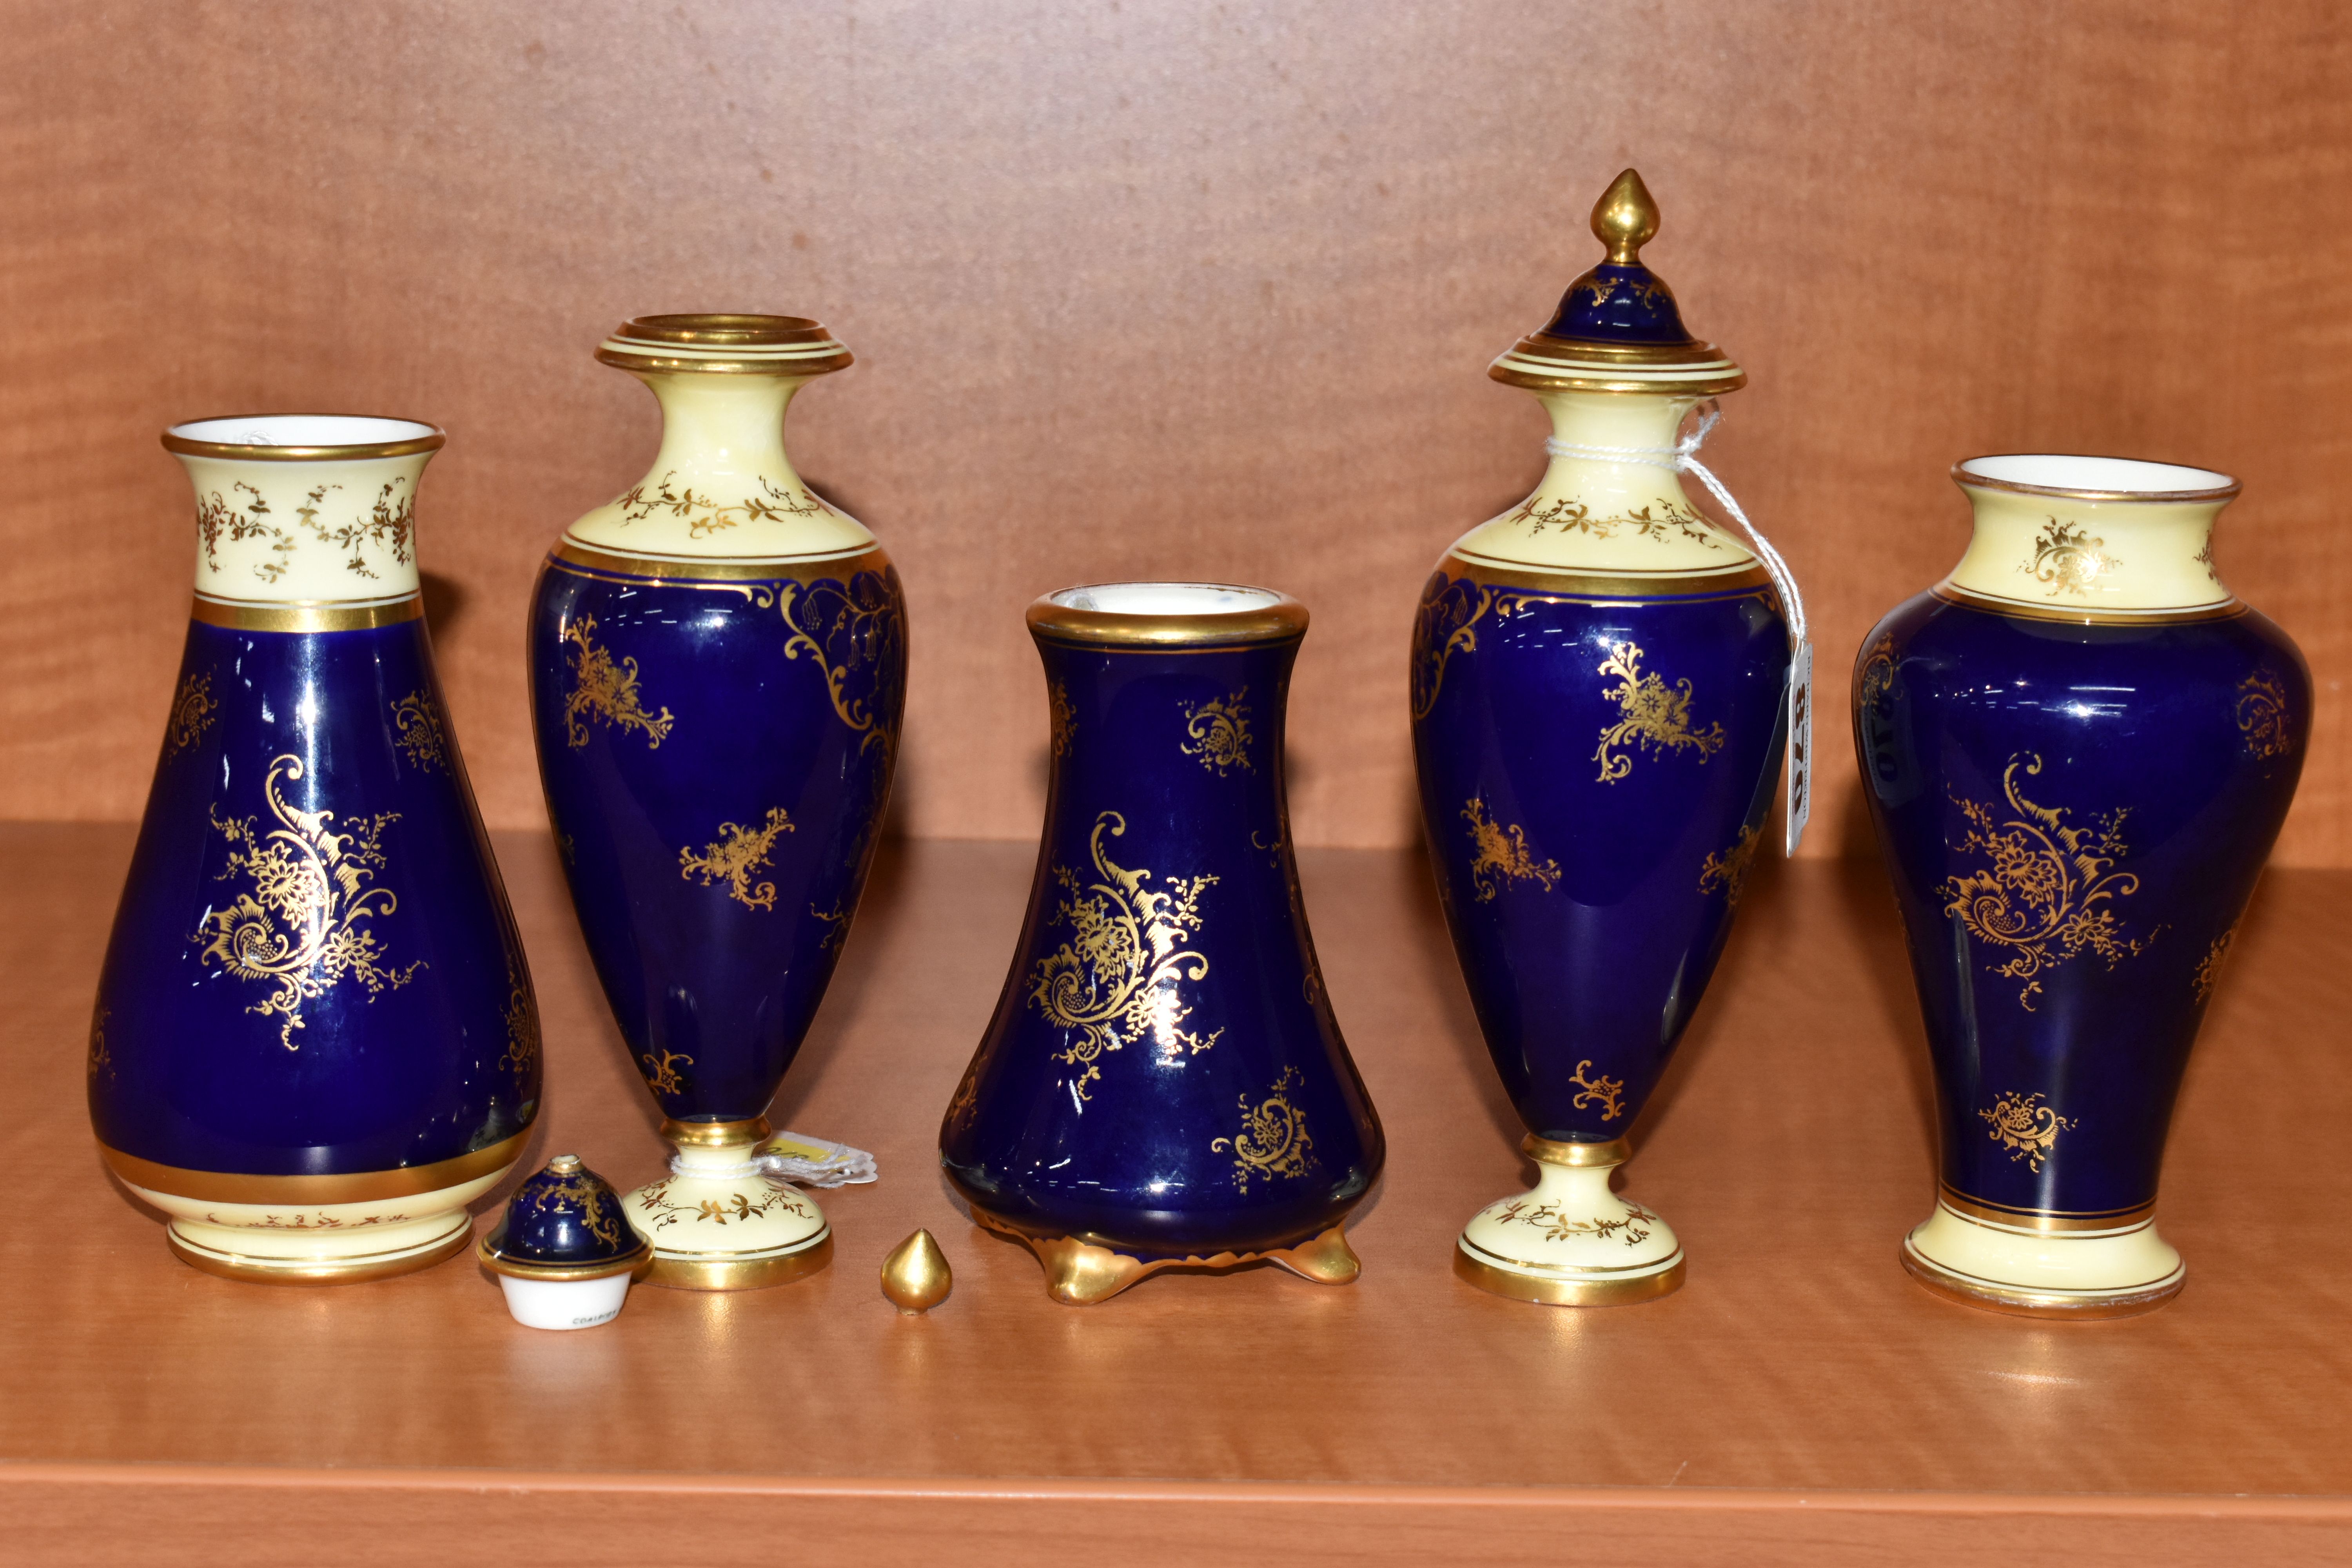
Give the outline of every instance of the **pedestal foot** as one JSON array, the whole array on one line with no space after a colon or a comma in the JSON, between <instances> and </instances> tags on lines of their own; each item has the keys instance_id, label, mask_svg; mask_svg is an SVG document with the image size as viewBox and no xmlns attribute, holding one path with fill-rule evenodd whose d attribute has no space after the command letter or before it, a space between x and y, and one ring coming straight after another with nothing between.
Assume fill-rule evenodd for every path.
<instances>
[{"instance_id":1,"label":"pedestal foot","mask_svg":"<svg viewBox=\"0 0 2352 1568\"><path fill-rule=\"evenodd\" d=\"M678 1148L672 1173L628 1195L623 1202L632 1226L653 1243L653 1252L644 1282L675 1289L734 1290L767 1288L805 1277L827 1268L834 1251L829 1226L814 1200L798 1188L762 1173L752 1158L759 1142L770 1135L765 1119L725 1123L666 1123L664 1132Z\"/></svg>"},{"instance_id":2,"label":"pedestal foot","mask_svg":"<svg viewBox=\"0 0 2352 1568\"><path fill-rule=\"evenodd\" d=\"M2158 1236L2148 1209L2105 1223L2054 1216L2006 1215L1948 1194L1931 1216L1906 1237L1900 1255L1905 1268L1921 1285L1949 1300L1987 1310L2028 1317L2087 1321L2135 1315L2158 1309L2179 1293L2186 1279L2179 1254Z\"/></svg>"},{"instance_id":3,"label":"pedestal foot","mask_svg":"<svg viewBox=\"0 0 2352 1568\"><path fill-rule=\"evenodd\" d=\"M1630 1156L1630 1147L1622 1138L1604 1144L1566 1144L1530 1136L1522 1146L1538 1164L1539 1179L1534 1190L1491 1205L1470 1222L1456 1243L1455 1276L1483 1290L1509 1299L1551 1305L1586 1307L1629 1304L1669 1295L1685 1283L1685 1258L1671 1227L1654 1214L1610 1192L1609 1171Z\"/></svg>"},{"instance_id":4,"label":"pedestal foot","mask_svg":"<svg viewBox=\"0 0 2352 1568\"><path fill-rule=\"evenodd\" d=\"M1360 1275L1361 1266L1338 1226L1291 1247L1258 1252L1223 1251L1213 1255L1141 1258L1073 1237L1038 1237L975 1206L973 1215L983 1227L1027 1245L1045 1268L1049 1296L1065 1305L1092 1305L1114 1297L1150 1274L1173 1267L1223 1270L1262 1260L1271 1261L1307 1280L1325 1285L1350 1284Z\"/></svg>"}]
</instances>

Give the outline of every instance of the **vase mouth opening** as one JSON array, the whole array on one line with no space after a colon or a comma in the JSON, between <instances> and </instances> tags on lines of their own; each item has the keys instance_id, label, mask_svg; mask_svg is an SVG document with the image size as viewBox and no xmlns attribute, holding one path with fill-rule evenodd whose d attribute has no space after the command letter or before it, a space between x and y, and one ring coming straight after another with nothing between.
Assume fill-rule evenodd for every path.
<instances>
[{"instance_id":1,"label":"vase mouth opening","mask_svg":"<svg viewBox=\"0 0 2352 1568\"><path fill-rule=\"evenodd\" d=\"M594 355L602 363L633 372L667 374L683 373L806 377L843 369L854 362L849 351L815 318L747 312L692 312L647 315L625 321L604 340Z\"/></svg>"},{"instance_id":2,"label":"vase mouth opening","mask_svg":"<svg viewBox=\"0 0 2352 1568\"><path fill-rule=\"evenodd\" d=\"M2200 468L2113 457L2054 454L2007 454L1973 458L1953 465L1952 478L1964 487L2089 500L2130 500L2161 502L2223 501L2240 493L2240 481L2228 475Z\"/></svg>"},{"instance_id":3,"label":"vase mouth opening","mask_svg":"<svg viewBox=\"0 0 2352 1568\"><path fill-rule=\"evenodd\" d=\"M446 442L446 431L425 422L395 417L324 414L270 414L203 418L176 424L163 433L162 445L176 455L252 461L341 461L395 458L436 451Z\"/></svg>"},{"instance_id":4,"label":"vase mouth opening","mask_svg":"<svg viewBox=\"0 0 2352 1568\"><path fill-rule=\"evenodd\" d=\"M1213 583L1128 581L1076 585L1050 593L1031 605L1027 619L1033 633L1058 640L1100 645L1200 646L1286 640L1303 635L1308 621L1305 606L1286 595L1263 587Z\"/></svg>"}]
</instances>

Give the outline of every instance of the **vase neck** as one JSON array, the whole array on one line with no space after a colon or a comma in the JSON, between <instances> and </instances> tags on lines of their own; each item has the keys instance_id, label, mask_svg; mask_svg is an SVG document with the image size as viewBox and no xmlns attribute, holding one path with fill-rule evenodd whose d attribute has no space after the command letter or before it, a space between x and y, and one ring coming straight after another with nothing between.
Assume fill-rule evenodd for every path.
<instances>
[{"instance_id":1,"label":"vase neck","mask_svg":"<svg viewBox=\"0 0 2352 1568\"><path fill-rule=\"evenodd\" d=\"M1750 552L1692 505L1676 469L1660 456L1614 458L1588 451L1554 453L1539 485L1523 502L1457 540L1453 552L1473 562L1566 572L1682 577L1746 570L1754 563ZM1671 453L1696 399L1636 393L1553 393L1537 394L1551 417L1555 445L1573 448L1635 448L1645 454Z\"/></svg>"},{"instance_id":2,"label":"vase neck","mask_svg":"<svg viewBox=\"0 0 2352 1568\"><path fill-rule=\"evenodd\" d=\"M817 497L799 476L786 451L782 428L790 400L812 378L735 374L635 372L660 403L664 421L661 447L645 479L615 500L588 513L572 525L566 537L593 548L635 555L740 560L792 559L854 552L873 547L874 537L863 525Z\"/></svg>"},{"instance_id":3,"label":"vase neck","mask_svg":"<svg viewBox=\"0 0 2352 1568\"><path fill-rule=\"evenodd\" d=\"M1969 596L2076 620L2129 619L2227 607L2235 602L2213 563L2212 526L2227 499L2189 501L2122 499L2094 500L1977 488L1961 479L1975 514L1968 552L1946 580L1946 587Z\"/></svg>"},{"instance_id":4,"label":"vase neck","mask_svg":"<svg viewBox=\"0 0 2352 1568\"><path fill-rule=\"evenodd\" d=\"M206 597L250 605L359 604L411 596L417 593L415 494L431 451L426 451L385 458L299 461L267 460L177 453L195 490L198 537L194 588Z\"/></svg>"}]
</instances>

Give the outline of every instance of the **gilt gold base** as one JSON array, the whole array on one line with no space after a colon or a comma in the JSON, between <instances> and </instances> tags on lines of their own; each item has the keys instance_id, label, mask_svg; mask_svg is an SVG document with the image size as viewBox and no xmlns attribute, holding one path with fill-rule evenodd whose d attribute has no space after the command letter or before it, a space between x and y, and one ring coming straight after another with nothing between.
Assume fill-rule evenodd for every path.
<instances>
[{"instance_id":1,"label":"gilt gold base","mask_svg":"<svg viewBox=\"0 0 2352 1568\"><path fill-rule=\"evenodd\" d=\"M166 1227L166 1237L173 1253L193 1268L215 1276L249 1282L309 1286L358 1283L391 1278L428 1268L472 1247L475 1235L468 1220L444 1237L417 1247L331 1258L272 1258L218 1250L189 1241L173 1227Z\"/></svg>"},{"instance_id":2,"label":"gilt gold base","mask_svg":"<svg viewBox=\"0 0 2352 1568\"><path fill-rule=\"evenodd\" d=\"M2103 1292L2039 1291L1968 1276L1942 1268L1919 1254L1907 1237L1899 1252L1903 1267L1919 1285L1945 1300L1975 1309L2013 1316L2080 1321L2102 1321L2139 1315L2160 1309L2179 1293L2185 1283L2185 1270L2178 1268L2170 1278L2141 1289Z\"/></svg>"},{"instance_id":3,"label":"gilt gold base","mask_svg":"<svg viewBox=\"0 0 2352 1568\"><path fill-rule=\"evenodd\" d=\"M746 1290L782 1285L820 1272L831 1265L835 1245L829 1227L814 1245L784 1254L761 1257L695 1258L656 1251L640 1279L643 1283L670 1289L709 1291Z\"/></svg>"},{"instance_id":4,"label":"gilt gold base","mask_svg":"<svg viewBox=\"0 0 2352 1568\"><path fill-rule=\"evenodd\" d=\"M1092 1305L1112 1298L1154 1272L1179 1268L1226 1270L1257 1261L1269 1261L1315 1283L1336 1286L1353 1283L1362 1268L1338 1225L1291 1247L1258 1252L1220 1252L1214 1255L1143 1259L1076 1237L1034 1235L975 1206L973 1215L983 1227L1027 1245L1044 1268L1050 1297L1066 1305Z\"/></svg>"},{"instance_id":5,"label":"gilt gold base","mask_svg":"<svg viewBox=\"0 0 2352 1568\"><path fill-rule=\"evenodd\" d=\"M1457 1247L1454 1258L1454 1271L1458 1279L1487 1293L1516 1300L1557 1306L1596 1307L1635 1304L1672 1294L1685 1283L1686 1260L1678 1254L1664 1270L1622 1279L1567 1279L1528 1274L1475 1259Z\"/></svg>"}]
</instances>

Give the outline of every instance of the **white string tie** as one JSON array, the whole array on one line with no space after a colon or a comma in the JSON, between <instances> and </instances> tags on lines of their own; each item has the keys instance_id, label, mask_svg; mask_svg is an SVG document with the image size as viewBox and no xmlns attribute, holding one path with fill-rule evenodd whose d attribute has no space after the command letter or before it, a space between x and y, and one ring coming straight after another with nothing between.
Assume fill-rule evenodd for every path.
<instances>
[{"instance_id":1,"label":"white string tie","mask_svg":"<svg viewBox=\"0 0 2352 1568\"><path fill-rule=\"evenodd\" d=\"M1809 817L1811 725L1811 652L1807 617L1795 577L1780 552L1758 529L1727 488L1696 455L1721 417L1719 405L1712 398L1698 405L1699 421L1671 447L1629 447L1573 443L1548 437L1544 447L1551 457L1653 467L1694 474L1726 511L1769 576L1784 605L1792 657L1789 688L1788 762L1789 790L1785 853L1794 854Z\"/></svg>"}]
</instances>

